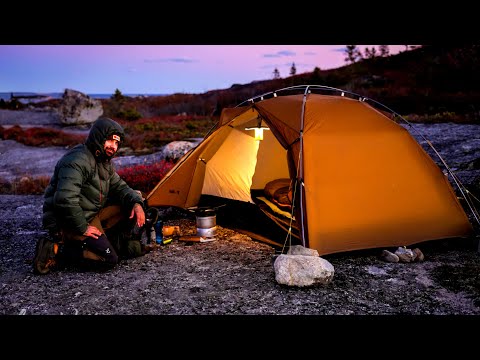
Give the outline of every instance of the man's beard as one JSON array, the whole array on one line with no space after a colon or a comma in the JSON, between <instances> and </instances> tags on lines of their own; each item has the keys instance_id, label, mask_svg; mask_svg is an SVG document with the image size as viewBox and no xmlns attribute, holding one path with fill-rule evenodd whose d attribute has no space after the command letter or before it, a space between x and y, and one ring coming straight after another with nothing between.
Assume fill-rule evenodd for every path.
<instances>
[{"instance_id":1,"label":"man's beard","mask_svg":"<svg viewBox=\"0 0 480 360\"><path fill-rule=\"evenodd\" d=\"M108 147L105 150L106 155L110 158L114 156L116 152L116 150L114 148Z\"/></svg>"}]
</instances>

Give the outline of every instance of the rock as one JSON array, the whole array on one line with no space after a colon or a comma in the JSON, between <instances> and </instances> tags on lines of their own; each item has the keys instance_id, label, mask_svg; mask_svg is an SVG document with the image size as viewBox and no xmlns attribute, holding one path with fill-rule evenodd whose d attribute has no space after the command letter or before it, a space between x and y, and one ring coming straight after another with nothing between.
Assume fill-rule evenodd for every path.
<instances>
[{"instance_id":1,"label":"rock","mask_svg":"<svg viewBox=\"0 0 480 360\"><path fill-rule=\"evenodd\" d=\"M179 159L191 149L195 146L195 143L194 143L187 141L174 141L169 143L162 149L163 157L167 160L177 160Z\"/></svg>"},{"instance_id":2,"label":"rock","mask_svg":"<svg viewBox=\"0 0 480 360\"><path fill-rule=\"evenodd\" d=\"M290 247L287 254L290 255L300 255L313 256L317 256L318 258L319 254L318 251L314 249L306 248L304 246L300 245L294 245Z\"/></svg>"},{"instance_id":3,"label":"rock","mask_svg":"<svg viewBox=\"0 0 480 360\"><path fill-rule=\"evenodd\" d=\"M103 109L101 101L90 98L89 96L77 91L69 89L66 89L63 95L62 100L58 110L61 123L67 125L71 125L90 124L100 117L103 113Z\"/></svg>"},{"instance_id":4,"label":"rock","mask_svg":"<svg viewBox=\"0 0 480 360\"><path fill-rule=\"evenodd\" d=\"M277 257L274 263L275 277L277 283L285 285L303 287L312 286L318 284L326 285L332 281L334 274L334 268L332 264L321 257L308 255L284 255L282 254Z\"/></svg>"},{"instance_id":5,"label":"rock","mask_svg":"<svg viewBox=\"0 0 480 360\"><path fill-rule=\"evenodd\" d=\"M51 127L59 124L60 120L59 115L56 110L46 110L42 111L36 110L12 110L0 109L0 126L10 126L15 125L26 126L43 127L41 126Z\"/></svg>"}]
</instances>

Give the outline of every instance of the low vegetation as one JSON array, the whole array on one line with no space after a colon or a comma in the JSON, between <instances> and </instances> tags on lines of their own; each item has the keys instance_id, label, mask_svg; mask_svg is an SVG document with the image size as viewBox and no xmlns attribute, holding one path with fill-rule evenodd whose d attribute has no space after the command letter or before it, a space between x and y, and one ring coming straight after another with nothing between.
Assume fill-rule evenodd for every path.
<instances>
[{"instance_id":1,"label":"low vegetation","mask_svg":"<svg viewBox=\"0 0 480 360\"><path fill-rule=\"evenodd\" d=\"M181 115L158 116L130 121L119 118L113 118L117 121L124 127L126 135L125 146L130 148L135 152L154 152L170 142L191 138L203 138L215 124L218 119L210 117L193 115L189 115L179 114Z\"/></svg>"},{"instance_id":2,"label":"low vegetation","mask_svg":"<svg viewBox=\"0 0 480 360\"><path fill-rule=\"evenodd\" d=\"M149 165L139 165L123 168L118 170L118 174L125 180L128 185L134 189L139 190L146 194L150 192L165 175L175 164L173 161L168 161L162 160L162 161Z\"/></svg>"},{"instance_id":3,"label":"low vegetation","mask_svg":"<svg viewBox=\"0 0 480 360\"><path fill-rule=\"evenodd\" d=\"M38 195L43 194L49 182L50 178L46 176L34 177L29 175L25 175L11 182L4 179L0 177L0 194L27 195Z\"/></svg>"},{"instance_id":4,"label":"low vegetation","mask_svg":"<svg viewBox=\"0 0 480 360\"><path fill-rule=\"evenodd\" d=\"M15 125L6 129L0 126L0 138L4 140L14 140L25 145L42 147L61 146L70 147L85 141L85 136L70 134L64 132L56 129L35 127L24 129L18 125Z\"/></svg>"},{"instance_id":5,"label":"low vegetation","mask_svg":"<svg viewBox=\"0 0 480 360\"><path fill-rule=\"evenodd\" d=\"M118 170L118 174L126 181L129 186L146 194L150 192L155 186L175 164L173 161L167 161L163 160L151 165L137 165L123 168ZM0 177L0 194L21 195L42 195L49 183L50 177L44 176L35 176L25 175L12 181L8 181Z\"/></svg>"},{"instance_id":6,"label":"low vegetation","mask_svg":"<svg viewBox=\"0 0 480 360\"><path fill-rule=\"evenodd\" d=\"M459 123L471 123L471 117L467 115L459 115L454 112L445 111L440 113L430 114L412 114L403 116L408 122L417 123L442 123L446 122Z\"/></svg>"},{"instance_id":7,"label":"low vegetation","mask_svg":"<svg viewBox=\"0 0 480 360\"><path fill-rule=\"evenodd\" d=\"M118 118L113 118L117 121L124 127L126 135L125 143L121 146L129 148L135 153L151 153L156 151L163 146L170 142L190 138L203 138L215 124L217 120L215 118L209 117L186 115L176 115L174 116L160 116L130 121ZM35 127L24 129L18 125L7 128L0 126L0 139L7 140L14 140L25 145L42 147L59 146L71 147L77 144L82 143L86 140L86 136L73 134L56 129Z\"/></svg>"}]
</instances>

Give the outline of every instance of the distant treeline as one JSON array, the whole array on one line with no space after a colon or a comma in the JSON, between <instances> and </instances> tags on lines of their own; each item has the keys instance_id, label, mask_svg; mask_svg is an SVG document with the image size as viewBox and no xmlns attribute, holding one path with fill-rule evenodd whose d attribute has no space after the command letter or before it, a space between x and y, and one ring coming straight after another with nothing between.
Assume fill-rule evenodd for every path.
<instances>
[{"instance_id":1,"label":"distant treeline","mask_svg":"<svg viewBox=\"0 0 480 360\"><path fill-rule=\"evenodd\" d=\"M183 114L203 116L218 116L223 108L235 106L250 98L282 88L298 85L323 85L342 89L370 98L383 104L402 115L414 114L424 116L447 113L460 117L469 122L480 122L480 45L458 46L425 46L402 52L395 55L379 56L358 59L354 62L336 69L322 70L317 67L311 72L293 75L288 77L253 82L248 84L235 84L227 89L214 90L199 94L186 94L180 93L158 97L132 98L126 97L122 99L122 108L136 112L142 117ZM111 98L102 100L107 115L115 113L118 109L118 99Z\"/></svg>"},{"instance_id":2,"label":"distant treeline","mask_svg":"<svg viewBox=\"0 0 480 360\"><path fill-rule=\"evenodd\" d=\"M123 95L120 88L109 98L101 99L105 115L130 120L163 116L180 115L218 117L223 108L235 106L250 98L282 88L298 85L323 85L349 91L380 102L401 115L422 118L439 118L443 114L448 114L457 121L472 122L480 122L480 45L452 46L430 46L425 45L390 56L385 50L376 56L371 48L367 54L355 57L354 61L346 61L346 65L335 69L325 70L316 67L310 72L299 74L292 70L290 76L282 78L277 73L275 78L243 84L234 84L228 89L214 90L199 94L191 94L179 93L163 96L133 97ZM21 103L13 99L9 102L0 100L0 108L22 108ZM59 100L55 99L34 105L38 106L57 105ZM351 52L354 45L348 45ZM346 60L352 54L346 53Z\"/></svg>"}]
</instances>

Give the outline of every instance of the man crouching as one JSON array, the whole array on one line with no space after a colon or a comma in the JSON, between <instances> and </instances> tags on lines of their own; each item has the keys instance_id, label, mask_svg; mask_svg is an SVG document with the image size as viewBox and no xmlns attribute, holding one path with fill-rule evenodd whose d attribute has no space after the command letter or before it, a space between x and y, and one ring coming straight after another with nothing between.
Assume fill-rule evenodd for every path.
<instances>
[{"instance_id":1,"label":"man crouching","mask_svg":"<svg viewBox=\"0 0 480 360\"><path fill-rule=\"evenodd\" d=\"M45 191L43 209L43 228L49 232L49 238L42 238L37 243L34 264L34 273L45 274L60 264L89 264L102 269L112 269L118 262L122 234L132 232L133 228L140 229L145 225L145 216L143 199L140 193L132 189L117 173L111 161L125 137L123 129L117 122L108 118L99 118L93 123L86 141L69 150L57 163L49 184ZM140 242L137 238L137 244L123 246L126 258L144 254L140 248Z\"/></svg>"}]
</instances>

